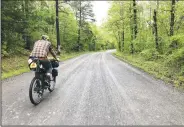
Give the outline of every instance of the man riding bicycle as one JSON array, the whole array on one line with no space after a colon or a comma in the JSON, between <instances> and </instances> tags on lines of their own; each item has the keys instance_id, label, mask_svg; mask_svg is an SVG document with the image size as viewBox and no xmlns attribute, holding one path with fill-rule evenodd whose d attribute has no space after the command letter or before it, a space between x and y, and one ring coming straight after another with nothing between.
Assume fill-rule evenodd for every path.
<instances>
[{"instance_id":1,"label":"man riding bicycle","mask_svg":"<svg viewBox=\"0 0 184 127\"><path fill-rule=\"evenodd\" d=\"M47 71L47 74L50 78L51 81L52 70L52 66L48 58L49 51L53 57L57 60L59 60L56 56L56 54L53 49L50 40L49 42L49 37L46 35L42 35L42 36L41 40L36 41L34 45L33 49L29 57L30 59L29 58L28 63L31 63L29 62L33 60L29 60L32 59L37 58L41 60L40 62Z\"/></svg>"}]
</instances>

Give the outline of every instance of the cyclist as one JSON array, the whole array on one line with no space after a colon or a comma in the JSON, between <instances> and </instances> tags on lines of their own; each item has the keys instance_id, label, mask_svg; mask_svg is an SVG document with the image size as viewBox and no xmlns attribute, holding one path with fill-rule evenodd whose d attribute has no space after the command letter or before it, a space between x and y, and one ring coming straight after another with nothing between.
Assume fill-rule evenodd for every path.
<instances>
[{"instance_id":1,"label":"cyclist","mask_svg":"<svg viewBox=\"0 0 184 127\"><path fill-rule=\"evenodd\" d=\"M42 35L41 40L36 41L34 44L33 50L32 51L29 57L30 58L28 61L29 65L31 63L29 62L33 60L30 60L31 59L37 58L41 60L40 62L47 71L47 74L50 78L51 81L52 70L52 66L48 58L49 51L53 57L58 61L59 61L59 58L57 58L56 54L53 49L50 41L49 40L49 36L45 35Z\"/></svg>"}]
</instances>

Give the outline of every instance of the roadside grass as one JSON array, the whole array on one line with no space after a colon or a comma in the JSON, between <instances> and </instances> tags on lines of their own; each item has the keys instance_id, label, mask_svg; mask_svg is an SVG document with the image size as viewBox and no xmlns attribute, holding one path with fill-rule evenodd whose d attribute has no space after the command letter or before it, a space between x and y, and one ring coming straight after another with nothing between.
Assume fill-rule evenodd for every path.
<instances>
[{"instance_id":1,"label":"roadside grass","mask_svg":"<svg viewBox=\"0 0 184 127\"><path fill-rule=\"evenodd\" d=\"M28 58L28 56L22 55L18 56L14 56L6 58L2 58L2 64L1 62L2 66L1 68L2 70L2 75L1 79L3 79L13 76L26 72L30 71L29 70L27 62Z\"/></svg>"},{"instance_id":2,"label":"roadside grass","mask_svg":"<svg viewBox=\"0 0 184 127\"><path fill-rule=\"evenodd\" d=\"M163 59L159 59L154 61L148 61L146 60L140 55L135 54L133 55L128 54L119 52L116 52L112 54L114 55L114 56L121 60L131 64L132 65L152 75L156 78L159 79L161 79L167 83L169 83L173 84L173 86L177 88L182 89L184 90L184 78L180 76L179 75L178 73L173 71L173 68L171 68L167 66L165 66L164 61Z\"/></svg>"},{"instance_id":3,"label":"roadside grass","mask_svg":"<svg viewBox=\"0 0 184 127\"><path fill-rule=\"evenodd\" d=\"M18 56L14 56L10 57L2 58L1 63L2 67L1 68L1 76L2 76L1 78L2 80L8 78L18 75L19 75L23 73L28 72L30 71L28 65L28 55L20 55ZM83 54L87 53L89 52L74 52L70 53L61 53L60 58L61 61L67 60Z\"/></svg>"}]
</instances>

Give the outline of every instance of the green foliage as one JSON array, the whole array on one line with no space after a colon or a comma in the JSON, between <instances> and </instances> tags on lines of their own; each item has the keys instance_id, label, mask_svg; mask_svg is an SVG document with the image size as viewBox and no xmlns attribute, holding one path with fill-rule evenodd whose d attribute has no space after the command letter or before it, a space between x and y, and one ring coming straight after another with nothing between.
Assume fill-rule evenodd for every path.
<instances>
[{"instance_id":1,"label":"green foliage","mask_svg":"<svg viewBox=\"0 0 184 127\"><path fill-rule=\"evenodd\" d=\"M184 25L183 13L184 9L182 7L183 3L181 2L176 2L175 20L176 18L174 30L176 34L172 37L169 36L170 24L170 11L166 11L171 8L171 3L163 1L159 1L159 6L157 6L157 2L139 2L136 7L137 11L138 32L136 40L132 40L133 33L131 31L133 19L130 18L133 16L132 10L133 12L133 1L113 1L115 2L111 2L111 6L108 12L108 16L104 26L105 26L107 30L112 32L111 38L115 38L116 48L120 51L121 51L117 45L122 44L122 37L121 33L124 29L125 35L124 48L123 52L131 52L131 47L130 49L131 43L135 46L134 47L135 53L139 53L146 49L150 49L151 50L145 50L151 54L153 48L156 48L155 42L155 38L153 24L153 9L157 9L157 14L158 40L159 46L157 50L160 54L163 54L172 53L172 50L176 48L181 48L183 45L183 33L182 29ZM153 54L155 53L154 51Z\"/></svg>"},{"instance_id":2,"label":"green foliage","mask_svg":"<svg viewBox=\"0 0 184 127\"><path fill-rule=\"evenodd\" d=\"M110 8L109 8L107 20L105 21L104 26L106 31L111 32L110 36L111 40L113 38L117 51L121 51L121 53L117 54L126 59L130 62L132 62L137 66L153 74L159 75L158 78L163 76L171 79L177 81L179 85L183 84L183 81L184 71L184 14L183 16L184 9L183 7L184 3L181 1L176 1L175 9L174 14L175 18L174 25L174 35L170 37L171 19L171 12L168 10L171 10L171 2L161 1L158 2L154 1L145 2L147 1L141 1L137 2L136 7L137 13L136 18L138 29L138 33L136 38L132 38L134 37L133 27L134 28L133 1L113 1ZM156 39L153 18L153 14L155 8L157 14L158 44L158 48L156 48ZM131 45L133 45L134 55L130 54L132 48ZM122 33L124 30L124 42L122 42ZM179 79L178 76L182 76Z\"/></svg>"},{"instance_id":3,"label":"green foliage","mask_svg":"<svg viewBox=\"0 0 184 127\"><path fill-rule=\"evenodd\" d=\"M140 55L144 57L146 61L147 60L155 60L159 58L159 53L156 49L152 48L153 49L146 49L141 52Z\"/></svg>"},{"instance_id":4,"label":"green foliage","mask_svg":"<svg viewBox=\"0 0 184 127\"><path fill-rule=\"evenodd\" d=\"M181 65L181 69L179 74L182 76L184 76L184 65Z\"/></svg>"},{"instance_id":5,"label":"green foliage","mask_svg":"<svg viewBox=\"0 0 184 127\"><path fill-rule=\"evenodd\" d=\"M180 48L184 46L184 35L183 34L180 34L173 36L170 38L170 42L171 42L169 45L169 47L174 48Z\"/></svg>"},{"instance_id":6,"label":"green foliage","mask_svg":"<svg viewBox=\"0 0 184 127\"><path fill-rule=\"evenodd\" d=\"M44 34L49 36L52 43L57 48L56 35L56 28L55 22L56 18L55 5L55 1L45 1L47 0L42 1L20 0L16 0L14 1L2 1L2 40L2 50L1 55L4 57L10 56L13 54L19 55L24 53L24 51L27 52L26 49L31 50L35 41L42 38L40 36ZM61 1L59 1L60 6L63 6L59 10L59 26L61 47L65 52L70 52L74 51L77 46L78 34L79 23L74 10L77 9L73 6L69 7ZM96 33L92 29L96 26L90 22L85 19L83 22L81 32L81 42L82 50L89 50L89 44L96 43L97 40L94 39ZM91 10L92 6L89 2L81 2L84 3L83 7L82 15L87 18L90 14L93 18L93 11ZM93 47L92 50L96 50Z\"/></svg>"},{"instance_id":7,"label":"green foliage","mask_svg":"<svg viewBox=\"0 0 184 127\"><path fill-rule=\"evenodd\" d=\"M166 63L171 66L173 66L180 69L184 62L184 47L175 51L170 55L169 55Z\"/></svg>"},{"instance_id":8,"label":"green foliage","mask_svg":"<svg viewBox=\"0 0 184 127\"><path fill-rule=\"evenodd\" d=\"M89 17L93 19L94 15L92 9L92 4L88 1L82 1L80 6L80 1L70 1L71 8L60 1L59 15L60 37L62 51L68 53L78 50L79 45L82 51L90 50L91 51L103 50L115 48L119 51L129 54L126 56L130 61L132 57L130 54L133 44L134 55L140 58L135 62L145 62L144 67L151 70L153 74L155 70L161 76L171 77L183 82L183 78L177 78L178 75L183 77L184 73L184 14L183 16L184 8L184 2L180 1L176 2L174 14L175 15L174 32L174 36L170 36L170 24L171 14L169 10L171 9L171 2L159 1L159 7L156 1L152 1L148 2L144 1L137 2L136 7L137 13L136 18L138 30L138 33L135 39L133 30L134 26L134 19L133 1L112 1L108 13L107 20L99 27L96 26L93 21L88 19ZM56 48L56 37L55 18L56 20L55 11L55 1L37 1L25 0L5 1L2 1L2 32L2 51L1 53L2 57L6 57L14 55L27 54L31 50L33 45L36 40L40 39L41 35L45 34L49 36L52 43ZM157 13L158 41L158 49L156 49L154 24L153 23L153 9L156 9ZM81 10L81 17L80 14L80 8ZM80 28L80 34L78 33ZM81 40L78 40L79 36ZM151 67L152 63L154 67ZM175 77L171 76L175 74Z\"/></svg>"}]
</instances>

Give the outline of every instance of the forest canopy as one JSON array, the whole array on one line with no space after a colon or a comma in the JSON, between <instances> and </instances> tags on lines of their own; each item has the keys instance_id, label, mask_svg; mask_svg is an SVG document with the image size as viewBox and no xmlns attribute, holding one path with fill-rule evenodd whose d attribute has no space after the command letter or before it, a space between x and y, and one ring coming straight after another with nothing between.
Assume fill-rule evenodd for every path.
<instances>
[{"instance_id":1,"label":"forest canopy","mask_svg":"<svg viewBox=\"0 0 184 127\"><path fill-rule=\"evenodd\" d=\"M55 47L57 47L56 26L56 10L55 1L44 1L19 0L7 1L3 0L2 3L2 44L2 50L1 54L3 58L14 54L23 54L32 50L33 45L36 40L41 39L41 35L48 35L50 38L50 40ZM82 51L87 51L104 50L107 46L107 44L109 48L114 48L113 43L103 39L102 35L103 31L95 25L95 20L94 15L92 7L94 7L90 1L71 1L67 2L63 1L59 1L59 34L61 45L61 50L65 52Z\"/></svg>"},{"instance_id":2,"label":"forest canopy","mask_svg":"<svg viewBox=\"0 0 184 127\"><path fill-rule=\"evenodd\" d=\"M82 51L93 51L110 49L115 48L121 52L143 55L146 60L153 60L161 58L166 59L170 65L177 62L177 66L182 70L184 70L183 61L184 63L184 12L184 2L175 0L167 1L139 1L133 0L131 1L109 1L110 5L107 18L102 24L101 26L97 26L95 22L95 16L93 10L93 5L91 1L71 1L67 2L63 1L59 1L59 34L61 45L61 50L65 52ZM3 0L2 3L2 54L1 52L2 57L10 56L12 54L24 54L24 52L31 51L33 45L36 40L40 39L41 35L46 34L50 36L50 39L54 46L57 47L56 26L56 10L55 1L37 1L21 0L7 1Z\"/></svg>"},{"instance_id":3,"label":"forest canopy","mask_svg":"<svg viewBox=\"0 0 184 127\"><path fill-rule=\"evenodd\" d=\"M140 58L139 64L144 70L147 66L148 70L153 67L153 73L158 72L161 76L165 76L171 79L175 80L179 80L184 83L184 22L184 2L176 0L164 1L139 1L134 0L130 1L116 1L110 2L111 6L108 12L108 16L106 21L103 25L103 28L110 33L112 33L110 38L114 40L117 49L120 54L129 54L126 56L135 56L135 59ZM149 63L153 63L150 67Z\"/></svg>"},{"instance_id":4,"label":"forest canopy","mask_svg":"<svg viewBox=\"0 0 184 127\"><path fill-rule=\"evenodd\" d=\"M136 0L124 1L108 1L110 7L106 18L100 26L96 25L95 15L93 11L93 6L92 1L64 1L58 0L58 7L57 6L56 1L48 1L44 0L40 1L32 0L2 0L1 17L1 35L2 39L1 43L2 47L1 58L8 58L13 55L18 56L22 54L28 55L32 49L33 45L36 40L41 39L41 35L48 35L56 50L58 46L58 38L59 38L62 53L80 52L105 50L110 49L117 49L116 51L122 56L126 56L132 59L140 58L142 59L136 63L140 63L140 66L145 65L143 68L148 67L148 70L152 69L155 74L156 70L160 75L176 80L180 80L184 84L184 19L184 2L180 0L160 1L162 0L150 1L140 1ZM56 19L57 9L58 8L58 25Z\"/></svg>"}]
</instances>

